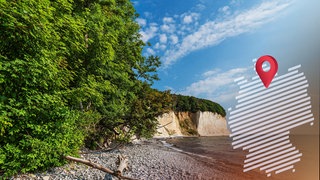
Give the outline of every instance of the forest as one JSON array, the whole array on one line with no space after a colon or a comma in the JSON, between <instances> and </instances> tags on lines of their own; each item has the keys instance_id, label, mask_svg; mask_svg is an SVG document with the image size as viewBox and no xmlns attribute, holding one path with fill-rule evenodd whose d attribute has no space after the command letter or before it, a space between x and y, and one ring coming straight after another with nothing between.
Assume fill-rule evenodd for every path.
<instances>
[{"instance_id":1,"label":"forest","mask_svg":"<svg viewBox=\"0 0 320 180\"><path fill-rule=\"evenodd\" d=\"M9 177L15 174L43 170L53 166L60 166L67 162L61 156L70 155L77 156L79 151L83 147L94 149L100 148L110 140L114 140L128 142L132 135L149 138L153 136L158 124L156 117L170 110L183 111L213 111L225 116L225 110L218 104L210 101L179 95L174 95L167 91L162 92L151 88L154 81L158 80L157 69L161 65L159 56L143 56L143 48L151 45L142 41L139 32L140 26L134 21L138 17L132 4L129 0L35 0L21 1L0 0L0 172L0 176Z\"/></svg>"}]
</instances>

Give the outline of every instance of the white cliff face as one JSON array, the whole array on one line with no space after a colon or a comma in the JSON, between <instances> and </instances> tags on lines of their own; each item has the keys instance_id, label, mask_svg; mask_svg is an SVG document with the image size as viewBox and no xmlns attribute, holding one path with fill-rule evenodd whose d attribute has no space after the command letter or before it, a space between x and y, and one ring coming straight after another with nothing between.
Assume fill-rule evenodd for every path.
<instances>
[{"instance_id":1,"label":"white cliff face","mask_svg":"<svg viewBox=\"0 0 320 180\"><path fill-rule=\"evenodd\" d=\"M186 121L189 121L188 128L195 130L201 136L220 136L229 135L229 131L227 127L226 119L220 115L210 112L199 112L195 113L185 112L175 112L171 111L168 113L166 113L158 117L159 126L158 127L157 132L154 137L165 137L180 136L189 135L184 133L189 130L186 130Z\"/></svg>"},{"instance_id":2,"label":"white cliff face","mask_svg":"<svg viewBox=\"0 0 320 180\"><path fill-rule=\"evenodd\" d=\"M196 113L197 125L197 130L199 135L202 136L220 136L229 135L229 131L227 127L227 123L225 118L218 114L210 112L198 112Z\"/></svg>"},{"instance_id":3,"label":"white cliff face","mask_svg":"<svg viewBox=\"0 0 320 180\"><path fill-rule=\"evenodd\" d=\"M170 113L165 113L157 118L159 123L159 125L157 131L157 132L154 137L163 137L178 136L182 136L182 135L178 119L174 112L172 111L168 112Z\"/></svg>"}]
</instances>

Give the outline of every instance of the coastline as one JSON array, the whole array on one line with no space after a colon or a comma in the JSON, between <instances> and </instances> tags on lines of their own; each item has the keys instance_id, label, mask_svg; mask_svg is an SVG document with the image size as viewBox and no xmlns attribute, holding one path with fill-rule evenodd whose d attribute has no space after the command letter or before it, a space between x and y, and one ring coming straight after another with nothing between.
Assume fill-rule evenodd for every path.
<instances>
[{"instance_id":1,"label":"coastline","mask_svg":"<svg viewBox=\"0 0 320 180\"><path fill-rule=\"evenodd\" d=\"M268 178L260 173L256 172L246 173L242 173L242 166L226 162L220 162L212 158L185 152L176 148L172 145L168 146L164 144L164 140L153 139L136 142L135 144L128 144L119 149L106 152L93 151L85 154L81 154L81 158L97 163L114 170L116 167L117 156L120 154L128 156L129 160L128 166L128 170L124 171L123 175L134 178L141 179L213 179L233 179L237 176L237 179L266 179L270 180L273 178ZM13 179L43 179L47 180L64 179L104 179L106 174L99 170L89 167L85 165L72 162L71 162L61 167L55 167L45 172L25 175L18 175Z\"/></svg>"}]
</instances>

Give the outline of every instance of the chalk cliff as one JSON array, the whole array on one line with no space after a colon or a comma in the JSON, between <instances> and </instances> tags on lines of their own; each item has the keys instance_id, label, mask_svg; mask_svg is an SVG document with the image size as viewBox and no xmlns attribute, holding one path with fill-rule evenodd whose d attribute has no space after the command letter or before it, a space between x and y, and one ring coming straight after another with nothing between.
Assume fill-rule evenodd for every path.
<instances>
[{"instance_id":1,"label":"chalk cliff","mask_svg":"<svg viewBox=\"0 0 320 180\"><path fill-rule=\"evenodd\" d=\"M177 112L171 111L158 117L159 126L158 127L157 132L154 137L161 137L184 136L198 136L196 135L205 136L220 136L229 135L229 130L228 132L227 126L226 119L220 115L215 113L209 112L201 112L199 111L195 113L187 112Z\"/></svg>"}]
</instances>

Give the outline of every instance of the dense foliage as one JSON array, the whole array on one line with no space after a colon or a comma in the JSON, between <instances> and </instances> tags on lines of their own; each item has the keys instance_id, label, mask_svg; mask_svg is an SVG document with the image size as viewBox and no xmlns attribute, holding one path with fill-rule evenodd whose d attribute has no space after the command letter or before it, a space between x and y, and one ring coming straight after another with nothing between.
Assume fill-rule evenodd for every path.
<instances>
[{"instance_id":1,"label":"dense foliage","mask_svg":"<svg viewBox=\"0 0 320 180\"><path fill-rule=\"evenodd\" d=\"M151 129L157 125L154 117L162 111L166 103L162 101L166 95L158 93L150 88L152 81L157 79L155 72L159 64L159 58L154 56L146 57L142 56L142 50L145 45L140 39L139 26L135 21L136 15L133 7L129 0L42 0L14 1L0 0L0 148L0 174L7 176L20 172L26 172L58 165L63 163L62 155L75 155L84 142L91 147L102 145L110 138L126 139L128 134L136 134L140 136L151 136ZM161 105L153 103L160 100Z\"/></svg>"},{"instance_id":2,"label":"dense foliage","mask_svg":"<svg viewBox=\"0 0 320 180\"><path fill-rule=\"evenodd\" d=\"M174 95L173 98L174 99L173 104L173 109L176 111L188 111L192 112L203 111L208 111L212 112L217 113L224 117L226 116L226 113L223 107L217 103L213 102L209 100L204 99L200 99L192 96Z\"/></svg>"},{"instance_id":3,"label":"dense foliage","mask_svg":"<svg viewBox=\"0 0 320 180\"><path fill-rule=\"evenodd\" d=\"M155 56L146 57L142 56L142 51L145 45L141 40L139 32L139 25L135 22L136 14L130 0L34 0L22 1L0 0L0 176L8 177L14 174L44 169L53 166L58 166L64 163L62 155L76 155L80 147L85 146L92 148L101 147L108 144L109 140L128 141L133 134L139 137L151 137L157 126L156 116L172 109L179 111L210 111L217 112L224 116L225 112L222 107L209 101L177 95L172 95L168 92L160 92L151 88L153 81L158 79L156 71L160 64L159 58Z\"/></svg>"}]
</instances>

